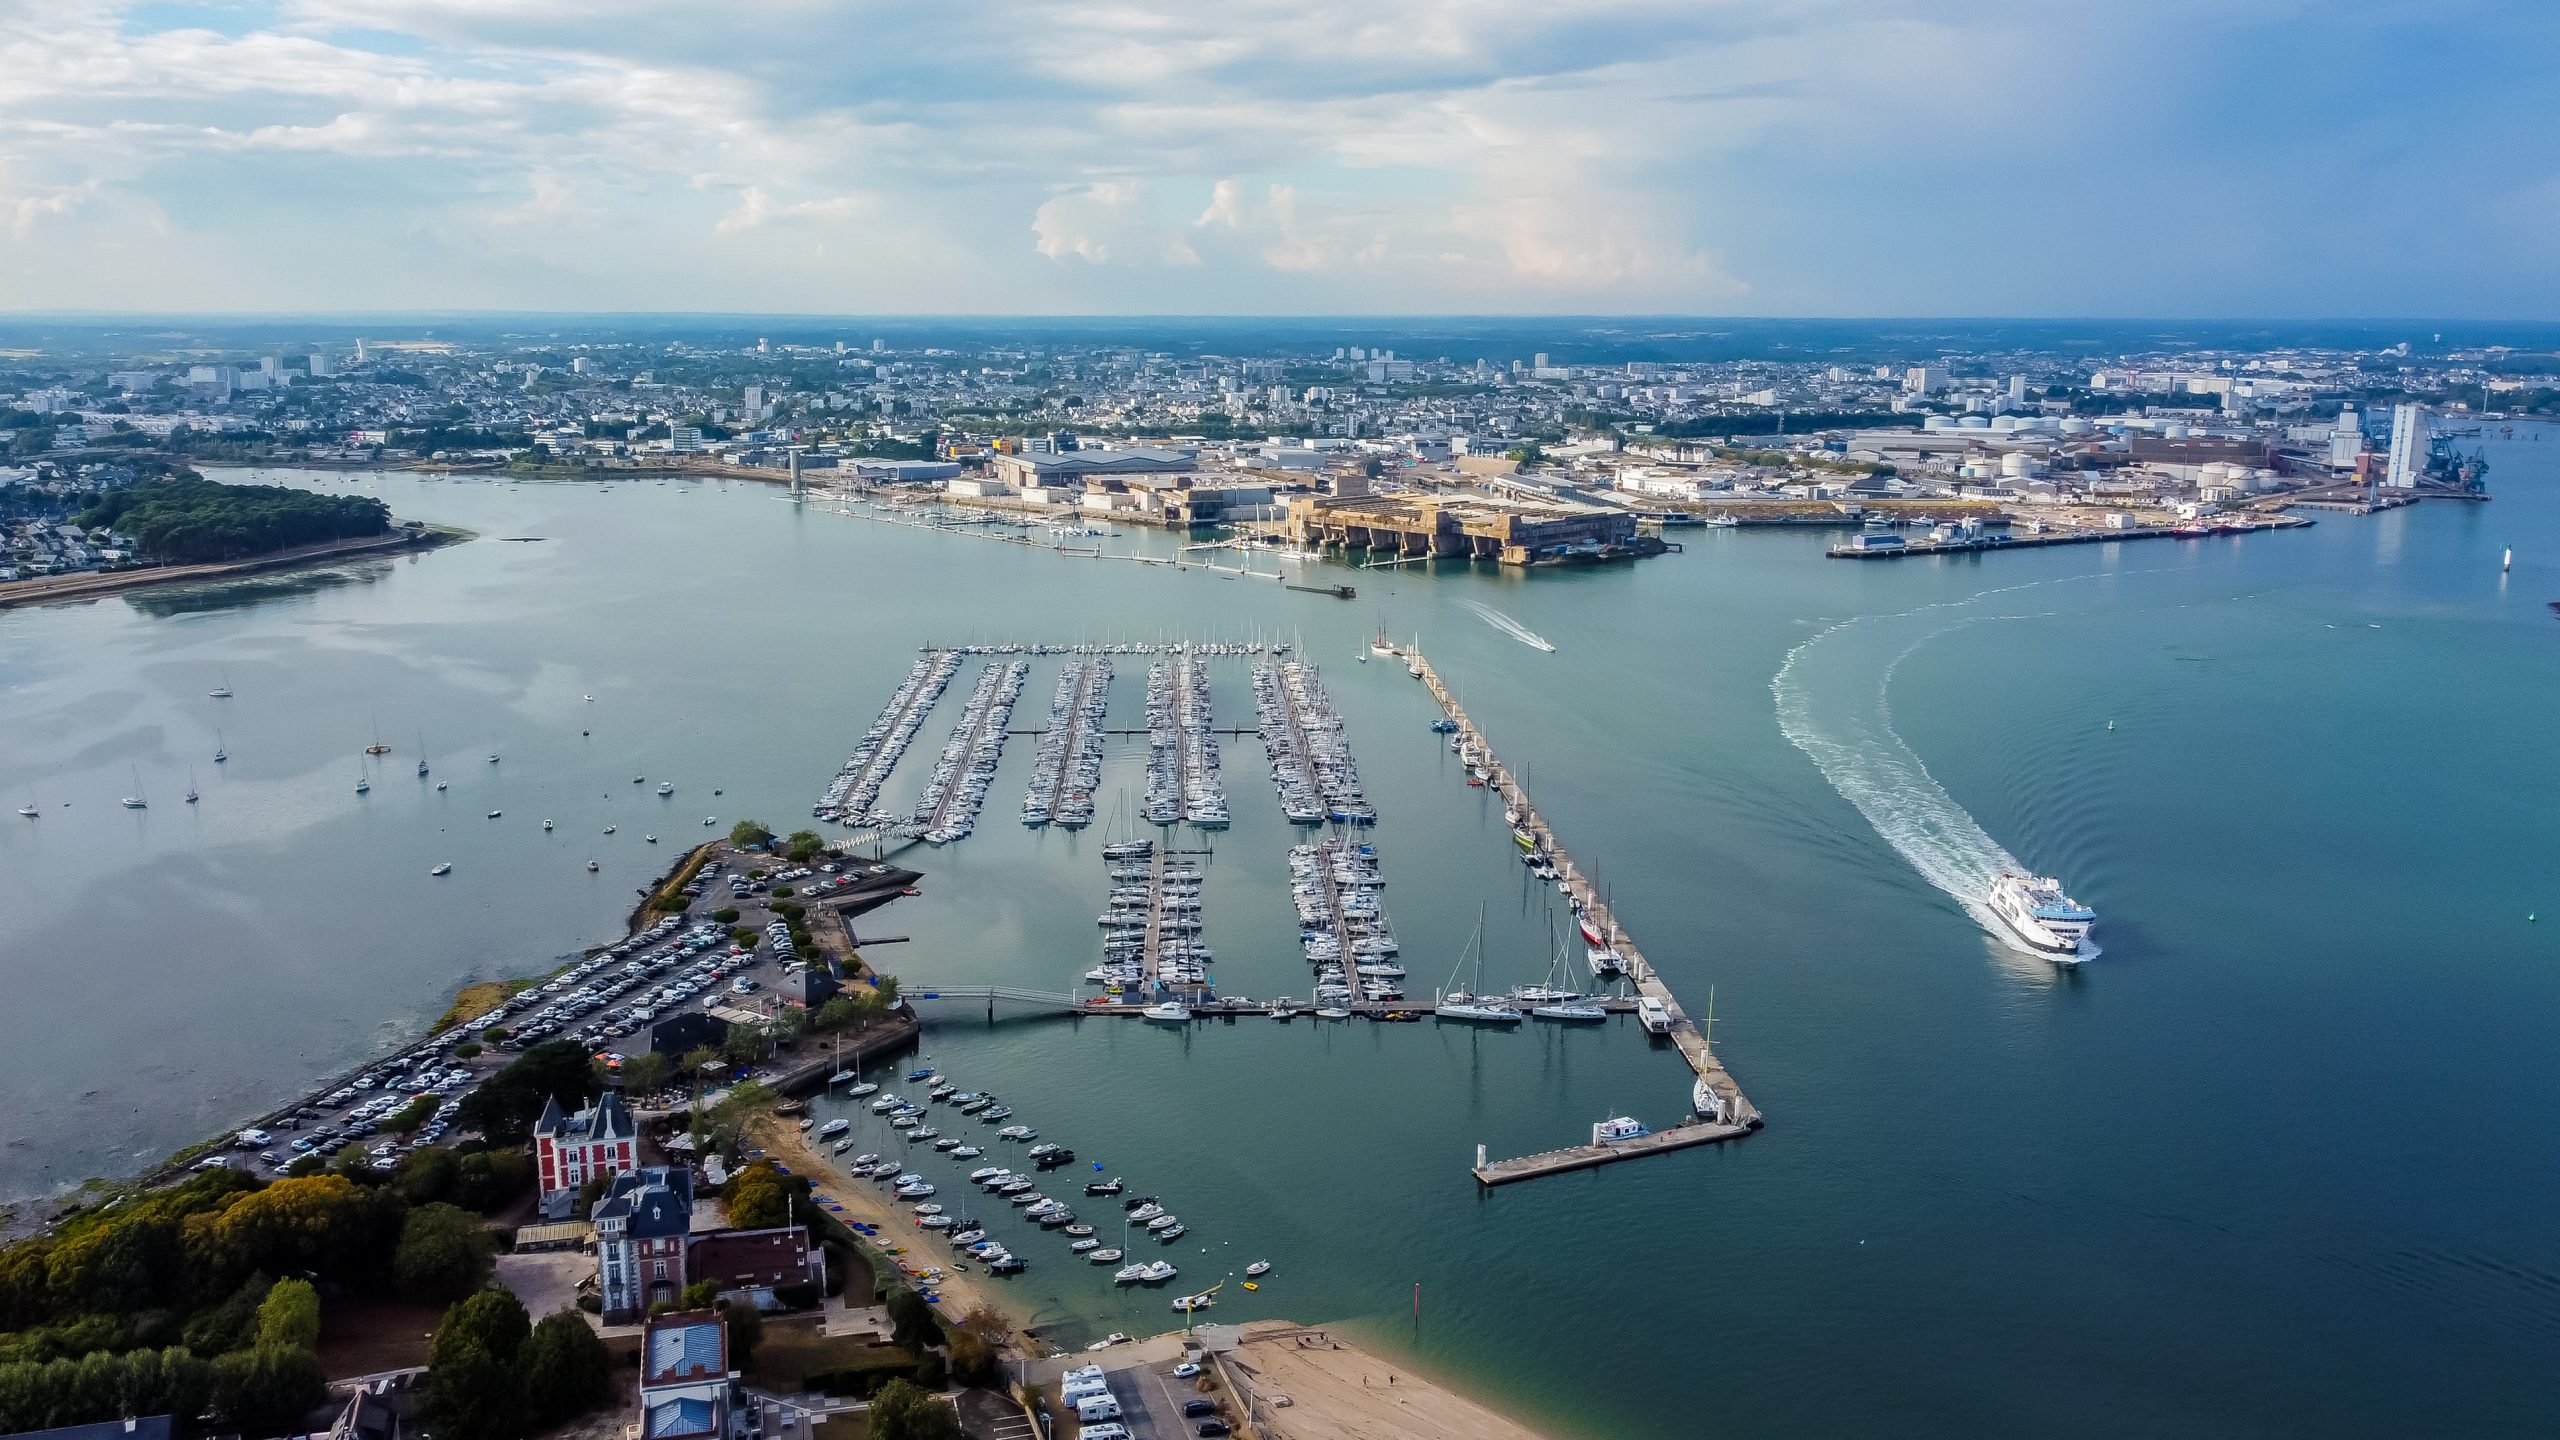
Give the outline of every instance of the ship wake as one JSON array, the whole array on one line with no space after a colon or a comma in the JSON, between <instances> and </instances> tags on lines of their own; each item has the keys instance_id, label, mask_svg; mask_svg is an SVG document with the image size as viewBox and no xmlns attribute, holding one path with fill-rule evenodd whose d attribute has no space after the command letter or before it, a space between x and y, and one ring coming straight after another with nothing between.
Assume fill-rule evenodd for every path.
<instances>
[{"instance_id":1,"label":"ship wake","mask_svg":"<svg viewBox=\"0 0 2560 1440\"><path fill-rule=\"evenodd\" d=\"M1555 652L1554 645L1503 612L1471 600L1459 600L1459 604L1477 615L1490 625L1526 645L1544 652Z\"/></svg>"},{"instance_id":2,"label":"ship wake","mask_svg":"<svg viewBox=\"0 0 2560 1440\"><path fill-rule=\"evenodd\" d=\"M1904 612L1856 617L1833 624L1792 649L1771 681L1779 723L1784 736L1813 760L1825 778L1927 882L1949 895L1983 928L2010 948L2025 951L1993 914L1985 898L1996 875L2025 868L1955 800L1894 728L1888 691L1901 661L1930 640L1986 618L2016 618L1964 613L1992 595L2052 582L2033 582Z\"/></svg>"}]
</instances>

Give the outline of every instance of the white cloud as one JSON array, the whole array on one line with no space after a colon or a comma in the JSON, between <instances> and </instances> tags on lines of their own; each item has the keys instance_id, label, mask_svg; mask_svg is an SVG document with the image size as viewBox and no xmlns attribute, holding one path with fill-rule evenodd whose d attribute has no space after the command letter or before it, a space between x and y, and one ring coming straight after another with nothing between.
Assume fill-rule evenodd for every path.
<instances>
[{"instance_id":1,"label":"white cloud","mask_svg":"<svg viewBox=\"0 0 2560 1440\"><path fill-rule=\"evenodd\" d=\"M2405 64L2393 24L2427 33L2415 12L2325 22L2301 0L2161 0L2144 7L1910 0L1278 0L983 0L955 7L766 0L717 12L672 0L281 0L274 11L64 0L0 7L0 192L14 245L62 247L0 268L0 306L137 304L123 227L150 216L193 254L226 256L221 299L303 307L409 305L958 309L1975 308L2011 290L1983 212L2006 198L2012 244L2036 247L2038 295L2120 293L2128 255L2156 287L2178 284L2192 173L2120 162L2142 153L2265 156L2264 253L2320 223L2322 167L2285 161L2335 147L2316 107L2262 107L2266 55L2292 65L2305 41L2375 49L2324 61L2343 93L2427 105L2427 87L2358 85L2358 66ZM2500 194L2534 193L2550 119L2521 79L2497 91L2471 70L2465 104L2507 95ZM2520 266L2548 244L2514 232L2535 207L2481 200L2478 216ZM260 242L281 228L343 240L338 263L316 267ZM2106 261L2063 238L2073 213L2109 215ZM2365 148L2429 133L2423 123L2367 127Z\"/></svg>"}]
</instances>

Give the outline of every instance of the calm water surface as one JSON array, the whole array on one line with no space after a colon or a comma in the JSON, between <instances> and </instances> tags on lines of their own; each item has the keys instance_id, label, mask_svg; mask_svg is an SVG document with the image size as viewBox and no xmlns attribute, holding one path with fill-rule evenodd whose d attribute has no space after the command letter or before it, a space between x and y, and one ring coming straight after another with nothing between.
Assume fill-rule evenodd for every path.
<instances>
[{"instance_id":1,"label":"calm water surface","mask_svg":"<svg viewBox=\"0 0 2560 1440\"><path fill-rule=\"evenodd\" d=\"M1363 573L1353 605L1217 576L1080 560L842 518L750 485L552 485L301 475L485 537L432 555L0 616L0 795L45 813L0 829L2 1190L22 1196L133 1168L414 1033L465 980L527 972L617 934L635 891L712 817L794 820L928 641L1293 636L1324 666L1377 803L1390 906L1417 987L1441 984L1483 913L1488 985L1543 975L1564 916L1513 860L1498 810L1464 785L1403 668L1357 660L1375 626L1421 640L1693 1010L1714 986L1719 1045L1772 1124L1752 1141L1479 1195L1468 1161L1573 1141L1606 1114L1675 1119L1688 1072L1628 1024L1503 1035L1429 1026L951 1024L928 1038L934 1062L1177 1211L1186 1281L1274 1260L1258 1296L1230 1287L1218 1315L1332 1321L1564 1430L1595 1435L2542 1435L2560 1421L2547 1367L2560 1342L2560 972L2553 715L2560 712L2560 441L2489 439L2499 497L2252 537L1861 565L1823 561L1824 534L1699 533L1680 556L1578 575ZM1101 833L1025 832L1014 819L1036 742L1015 737L976 837L915 859L926 891L865 925L914 939L877 955L912 981L1068 987L1094 961ZM1228 992L1303 995L1278 810L1255 739L1224 738L1235 829L1209 839L1207 922ZM1984 873L2014 860L2057 875L2101 913L2102 960L2066 976L1993 942L1966 908ZM1124 1293L1007 1214L995 1224L1036 1262L1016 1286L1046 1317L1097 1330L1159 1328L1165 1297ZM887 793L909 803L981 662L970 662ZM1214 663L1219 723L1252 723L1245 662ZM1114 723L1140 724L1144 664L1121 663ZM1460 604L1491 605L1556 643L1539 654ZM1017 723L1043 714L1060 661L1036 662ZM1140 788L1138 748L1113 748L1105 790Z\"/></svg>"}]
</instances>

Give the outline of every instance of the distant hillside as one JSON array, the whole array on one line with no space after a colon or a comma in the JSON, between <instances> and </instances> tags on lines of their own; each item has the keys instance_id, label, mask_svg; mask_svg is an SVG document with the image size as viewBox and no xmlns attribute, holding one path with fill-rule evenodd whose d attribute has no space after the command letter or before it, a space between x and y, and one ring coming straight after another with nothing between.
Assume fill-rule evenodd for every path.
<instances>
[{"instance_id":1,"label":"distant hillside","mask_svg":"<svg viewBox=\"0 0 2560 1440\"><path fill-rule=\"evenodd\" d=\"M383 502L368 497L323 495L279 486L221 484L191 474L138 483L107 492L95 506L74 518L82 526L107 525L134 538L143 554L172 563L202 563L240 559L299 545L384 534L390 529L390 512Z\"/></svg>"}]
</instances>

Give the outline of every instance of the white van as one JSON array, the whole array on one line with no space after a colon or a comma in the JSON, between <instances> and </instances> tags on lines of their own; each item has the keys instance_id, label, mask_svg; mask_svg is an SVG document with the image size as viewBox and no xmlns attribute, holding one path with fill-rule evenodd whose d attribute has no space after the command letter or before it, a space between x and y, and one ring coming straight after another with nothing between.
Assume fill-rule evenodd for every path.
<instances>
[{"instance_id":1,"label":"white van","mask_svg":"<svg viewBox=\"0 0 2560 1440\"><path fill-rule=\"evenodd\" d=\"M1079 1432L1079 1440L1129 1440L1129 1431L1120 1423L1105 1423L1082 1425Z\"/></svg>"},{"instance_id":2,"label":"white van","mask_svg":"<svg viewBox=\"0 0 2560 1440\"><path fill-rule=\"evenodd\" d=\"M1063 1404L1071 1408L1077 1407L1090 1400L1098 1398L1111 1398L1111 1393L1107 1386L1097 1379L1070 1383L1062 1387L1060 1397Z\"/></svg>"},{"instance_id":3,"label":"white van","mask_svg":"<svg viewBox=\"0 0 2560 1440\"><path fill-rule=\"evenodd\" d=\"M1122 1411L1115 1399L1107 1394L1086 1397L1074 1403L1078 1420L1086 1423L1116 1421L1122 1417Z\"/></svg>"}]
</instances>

